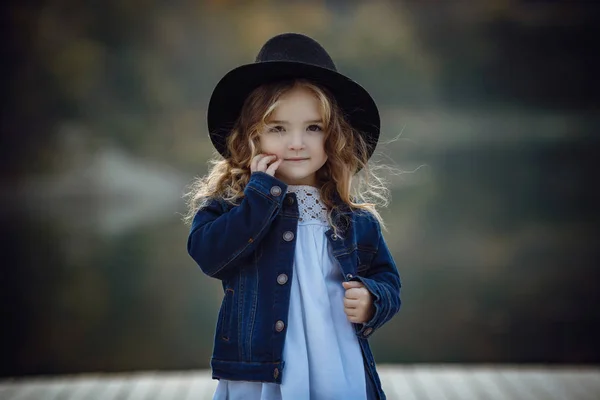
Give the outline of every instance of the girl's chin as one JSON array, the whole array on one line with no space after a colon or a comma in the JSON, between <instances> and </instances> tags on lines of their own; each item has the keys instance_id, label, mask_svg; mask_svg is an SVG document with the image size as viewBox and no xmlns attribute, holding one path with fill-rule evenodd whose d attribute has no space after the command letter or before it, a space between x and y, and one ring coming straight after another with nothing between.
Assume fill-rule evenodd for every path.
<instances>
[{"instance_id":1,"label":"girl's chin","mask_svg":"<svg viewBox=\"0 0 600 400\"><path fill-rule=\"evenodd\" d=\"M275 177L288 185L314 185L316 181L316 177L314 174L309 176L291 176L287 174L281 174L275 173Z\"/></svg>"}]
</instances>

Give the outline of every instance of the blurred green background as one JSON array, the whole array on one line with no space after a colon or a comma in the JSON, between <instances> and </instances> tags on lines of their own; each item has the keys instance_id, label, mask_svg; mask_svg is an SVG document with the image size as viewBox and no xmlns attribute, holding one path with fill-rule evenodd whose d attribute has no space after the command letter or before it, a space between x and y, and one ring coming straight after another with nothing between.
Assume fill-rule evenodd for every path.
<instances>
[{"instance_id":1,"label":"blurred green background","mask_svg":"<svg viewBox=\"0 0 600 400\"><path fill-rule=\"evenodd\" d=\"M261 45L271 36L286 31L306 33L321 42L334 58L339 70L366 86L378 103L382 116L382 139L374 158L407 172L389 177L393 203L382 213L389 227L386 237L401 271L403 310L370 340L379 363L459 362L508 363L600 363L599 273L600 231L598 223L599 89L600 54L590 42L600 34L599 8L594 2L493 0L485 1L151 1L88 1L58 0L3 3L5 101L2 110L0 221L2 228L1 314L1 376L99 371L208 368L221 290L219 282L204 276L185 251L188 228L179 221L185 208L181 197L192 177L205 173L213 149L208 140L205 117L209 95L220 77L239 64L252 62Z\"/></svg>"}]
</instances>

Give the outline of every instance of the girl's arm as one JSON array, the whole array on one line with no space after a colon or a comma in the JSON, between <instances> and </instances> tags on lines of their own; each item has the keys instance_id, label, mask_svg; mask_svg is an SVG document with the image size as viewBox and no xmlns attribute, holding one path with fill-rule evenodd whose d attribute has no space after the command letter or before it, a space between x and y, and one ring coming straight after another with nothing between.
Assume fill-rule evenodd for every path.
<instances>
[{"instance_id":1,"label":"girl's arm","mask_svg":"<svg viewBox=\"0 0 600 400\"><path fill-rule=\"evenodd\" d=\"M226 212L219 201L214 200L198 212L193 220L187 244L188 252L205 274L222 280L230 272L238 266L238 261L252 253L267 231L282 205L287 188L286 184L264 172L253 172L244 192L244 198L239 205Z\"/></svg>"},{"instance_id":2,"label":"girl's arm","mask_svg":"<svg viewBox=\"0 0 600 400\"><path fill-rule=\"evenodd\" d=\"M357 276L351 280L361 281L373 296L373 303L375 310L374 314L370 321L364 324L357 334L362 337L366 338L392 318L399 310L401 305L400 294L401 283L398 271L394 261L380 230L379 235L378 248L370 267L366 272L364 276Z\"/></svg>"}]
</instances>

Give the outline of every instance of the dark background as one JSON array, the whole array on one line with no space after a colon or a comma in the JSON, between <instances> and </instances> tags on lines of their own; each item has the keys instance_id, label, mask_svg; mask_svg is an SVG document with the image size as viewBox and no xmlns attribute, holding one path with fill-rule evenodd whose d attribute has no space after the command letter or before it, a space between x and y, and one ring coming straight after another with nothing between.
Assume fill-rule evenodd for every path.
<instances>
[{"instance_id":1,"label":"dark background","mask_svg":"<svg viewBox=\"0 0 600 400\"><path fill-rule=\"evenodd\" d=\"M3 87L0 200L1 270L0 374L4 376L126 370L208 368L215 320L221 296L219 282L205 277L186 253L187 228L180 221L184 206L181 196L194 175L204 174L213 150L206 135L205 111L212 88L223 74L239 64L252 62L260 46L271 36L288 30L312 35L328 49L340 69L371 91L381 109L383 134L375 159L406 172L388 176L393 203L382 212L389 228L385 235L402 274L403 310L371 340L379 363L543 363L584 364L600 362L598 295L600 249L598 169L600 107L599 78L600 7L593 2L492 0L483 2L451 1L253 1L92 1L11 1L2 5Z\"/></svg>"}]
</instances>

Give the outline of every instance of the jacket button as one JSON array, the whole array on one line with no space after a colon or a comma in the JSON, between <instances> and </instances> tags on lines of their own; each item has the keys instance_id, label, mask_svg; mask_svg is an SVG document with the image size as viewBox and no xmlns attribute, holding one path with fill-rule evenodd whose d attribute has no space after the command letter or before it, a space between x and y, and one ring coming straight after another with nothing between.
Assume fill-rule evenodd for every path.
<instances>
[{"instance_id":1,"label":"jacket button","mask_svg":"<svg viewBox=\"0 0 600 400\"><path fill-rule=\"evenodd\" d=\"M289 206L290 205L294 204L294 198L291 196L287 196L286 198L286 202Z\"/></svg>"},{"instance_id":2,"label":"jacket button","mask_svg":"<svg viewBox=\"0 0 600 400\"><path fill-rule=\"evenodd\" d=\"M335 241L337 240L338 236L335 234L334 233L331 237L332 240Z\"/></svg>"},{"instance_id":3,"label":"jacket button","mask_svg":"<svg viewBox=\"0 0 600 400\"><path fill-rule=\"evenodd\" d=\"M351 274L347 274L346 276L348 280L352 279L353 277L353 275Z\"/></svg>"},{"instance_id":4,"label":"jacket button","mask_svg":"<svg viewBox=\"0 0 600 400\"><path fill-rule=\"evenodd\" d=\"M283 274L278 275L277 280L278 284L283 285L288 281L288 277L287 275L282 273Z\"/></svg>"},{"instance_id":5,"label":"jacket button","mask_svg":"<svg viewBox=\"0 0 600 400\"><path fill-rule=\"evenodd\" d=\"M273 196L278 196L280 195L282 191L280 187L278 186L273 186L270 190L270 194Z\"/></svg>"},{"instance_id":6,"label":"jacket button","mask_svg":"<svg viewBox=\"0 0 600 400\"><path fill-rule=\"evenodd\" d=\"M285 326L284 322L280 320L278 320L275 325L275 328L277 332L282 332Z\"/></svg>"},{"instance_id":7,"label":"jacket button","mask_svg":"<svg viewBox=\"0 0 600 400\"><path fill-rule=\"evenodd\" d=\"M280 369L276 368L275 367L273 375L275 379L277 379L279 375L279 370Z\"/></svg>"},{"instance_id":8,"label":"jacket button","mask_svg":"<svg viewBox=\"0 0 600 400\"><path fill-rule=\"evenodd\" d=\"M288 242L293 240L294 238L294 233L290 231L287 231L283 233L283 239Z\"/></svg>"},{"instance_id":9,"label":"jacket button","mask_svg":"<svg viewBox=\"0 0 600 400\"><path fill-rule=\"evenodd\" d=\"M373 331L374 330L370 327L366 329L365 330L363 334L365 337L370 335Z\"/></svg>"}]
</instances>

